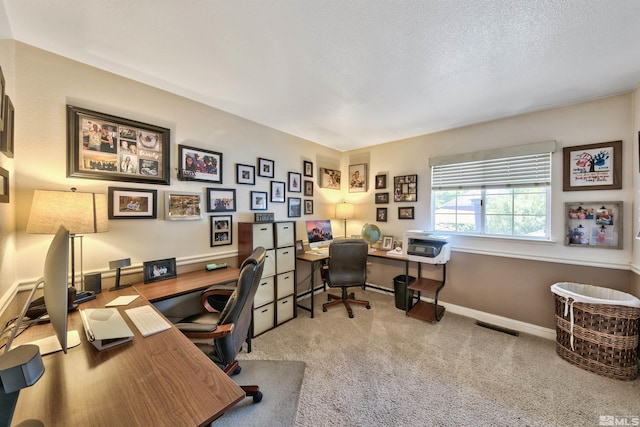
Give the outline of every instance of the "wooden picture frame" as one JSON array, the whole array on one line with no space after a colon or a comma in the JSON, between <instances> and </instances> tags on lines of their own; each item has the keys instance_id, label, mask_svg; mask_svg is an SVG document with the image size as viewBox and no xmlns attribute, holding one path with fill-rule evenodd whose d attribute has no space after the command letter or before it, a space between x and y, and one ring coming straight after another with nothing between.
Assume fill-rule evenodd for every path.
<instances>
[{"instance_id":1,"label":"wooden picture frame","mask_svg":"<svg viewBox=\"0 0 640 427\"><path fill-rule=\"evenodd\" d=\"M288 217L301 217L301 198L295 197L289 197L288 200Z\"/></svg>"},{"instance_id":2,"label":"wooden picture frame","mask_svg":"<svg viewBox=\"0 0 640 427\"><path fill-rule=\"evenodd\" d=\"M304 162L303 160L303 175L306 177L313 177L313 163L305 160Z\"/></svg>"},{"instance_id":3,"label":"wooden picture frame","mask_svg":"<svg viewBox=\"0 0 640 427\"><path fill-rule=\"evenodd\" d=\"M268 196L267 192L257 191L250 191L250 210L267 210L268 206Z\"/></svg>"},{"instance_id":4,"label":"wooden picture frame","mask_svg":"<svg viewBox=\"0 0 640 427\"><path fill-rule=\"evenodd\" d=\"M389 202L389 193L387 192L383 193L376 193L375 196L375 204L388 204Z\"/></svg>"},{"instance_id":5,"label":"wooden picture frame","mask_svg":"<svg viewBox=\"0 0 640 427\"><path fill-rule=\"evenodd\" d=\"M394 202L417 202L417 177L416 173L411 175L403 175L394 177Z\"/></svg>"},{"instance_id":6,"label":"wooden picture frame","mask_svg":"<svg viewBox=\"0 0 640 427\"><path fill-rule=\"evenodd\" d=\"M123 188L119 187L108 187L108 219L157 219L157 190L153 189Z\"/></svg>"},{"instance_id":7,"label":"wooden picture frame","mask_svg":"<svg viewBox=\"0 0 640 427\"><path fill-rule=\"evenodd\" d=\"M258 177L274 178L274 162L275 161L263 158L258 158Z\"/></svg>"},{"instance_id":8,"label":"wooden picture frame","mask_svg":"<svg viewBox=\"0 0 640 427\"><path fill-rule=\"evenodd\" d=\"M255 166L251 165L240 164L236 164L236 183L238 184L255 185Z\"/></svg>"},{"instance_id":9,"label":"wooden picture frame","mask_svg":"<svg viewBox=\"0 0 640 427\"><path fill-rule=\"evenodd\" d=\"M202 201L203 197L201 193L189 192L183 192L165 191L165 220L197 220L202 219Z\"/></svg>"},{"instance_id":10,"label":"wooden picture frame","mask_svg":"<svg viewBox=\"0 0 640 427\"><path fill-rule=\"evenodd\" d=\"M180 181L195 181L222 184L223 180L223 154L219 152L180 144L178 147L178 155L179 163L177 176Z\"/></svg>"},{"instance_id":11,"label":"wooden picture frame","mask_svg":"<svg viewBox=\"0 0 640 427\"><path fill-rule=\"evenodd\" d=\"M212 215L210 218L210 246L212 247L228 245L232 244L232 215Z\"/></svg>"},{"instance_id":12,"label":"wooden picture frame","mask_svg":"<svg viewBox=\"0 0 640 427\"><path fill-rule=\"evenodd\" d=\"M206 188L207 203L206 212L236 212L236 189L220 188Z\"/></svg>"},{"instance_id":13,"label":"wooden picture frame","mask_svg":"<svg viewBox=\"0 0 640 427\"><path fill-rule=\"evenodd\" d=\"M309 199L305 199L304 202L304 214L307 215L312 215L314 212L314 204L313 200Z\"/></svg>"},{"instance_id":14,"label":"wooden picture frame","mask_svg":"<svg viewBox=\"0 0 640 427\"><path fill-rule=\"evenodd\" d=\"M271 188L270 189L270 201L276 203L285 203L285 182L279 181L271 181L270 184Z\"/></svg>"},{"instance_id":15,"label":"wooden picture frame","mask_svg":"<svg viewBox=\"0 0 640 427\"><path fill-rule=\"evenodd\" d=\"M388 220L388 209L386 208L376 208L376 221L379 222L387 222Z\"/></svg>"},{"instance_id":16,"label":"wooden picture frame","mask_svg":"<svg viewBox=\"0 0 640 427\"><path fill-rule=\"evenodd\" d=\"M340 190L341 180L341 171L339 170L323 168L320 168L319 186L322 188Z\"/></svg>"},{"instance_id":17,"label":"wooden picture frame","mask_svg":"<svg viewBox=\"0 0 640 427\"><path fill-rule=\"evenodd\" d=\"M307 197L313 197L313 192L314 194L313 188L314 190L313 184L314 184L312 180L305 180L304 183L304 196Z\"/></svg>"},{"instance_id":18,"label":"wooden picture frame","mask_svg":"<svg viewBox=\"0 0 640 427\"><path fill-rule=\"evenodd\" d=\"M81 178L166 185L170 185L170 129L89 110L67 104L67 140L68 144L67 169L67 177Z\"/></svg>"},{"instance_id":19,"label":"wooden picture frame","mask_svg":"<svg viewBox=\"0 0 640 427\"><path fill-rule=\"evenodd\" d=\"M10 191L9 170L0 167L0 203L10 203Z\"/></svg>"},{"instance_id":20,"label":"wooden picture frame","mask_svg":"<svg viewBox=\"0 0 640 427\"><path fill-rule=\"evenodd\" d=\"M387 176L383 174L379 174L381 175L376 175L375 180L375 188L376 190L381 189L386 189L387 185Z\"/></svg>"},{"instance_id":21,"label":"wooden picture frame","mask_svg":"<svg viewBox=\"0 0 640 427\"><path fill-rule=\"evenodd\" d=\"M302 189L301 174L296 172L288 172L288 191L297 193L302 192Z\"/></svg>"},{"instance_id":22,"label":"wooden picture frame","mask_svg":"<svg viewBox=\"0 0 640 427\"><path fill-rule=\"evenodd\" d=\"M393 244L394 240L393 236L382 236L381 250L387 251L393 249Z\"/></svg>"},{"instance_id":23,"label":"wooden picture frame","mask_svg":"<svg viewBox=\"0 0 640 427\"><path fill-rule=\"evenodd\" d=\"M296 239L295 244L296 255L300 255L305 253L304 245L302 240L297 240Z\"/></svg>"},{"instance_id":24,"label":"wooden picture frame","mask_svg":"<svg viewBox=\"0 0 640 427\"><path fill-rule=\"evenodd\" d=\"M622 140L608 142L567 147L563 147L563 191L609 190L622 188Z\"/></svg>"},{"instance_id":25,"label":"wooden picture frame","mask_svg":"<svg viewBox=\"0 0 640 427\"><path fill-rule=\"evenodd\" d=\"M349 165L349 192L351 193L366 192L368 187L367 182L368 175L367 174L367 163Z\"/></svg>"},{"instance_id":26,"label":"wooden picture frame","mask_svg":"<svg viewBox=\"0 0 640 427\"><path fill-rule=\"evenodd\" d=\"M3 107L4 109L4 129L0 133L0 151L6 156L10 158L14 158L14 145L15 113L13 104L9 96L5 94Z\"/></svg>"},{"instance_id":27,"label":"wooden picture frame","mask_svg":"<svg viewBox=\"0 0 640 427\"><path fill-rule=\"evenodd\" d=\"M5 104L5 89L6 91L5 84L6 84L4 75L1 65L0 68L0 131L4 131L4 122L5 118L4 114L5 108L4 102Z\"/></svg>"},{"instance_id":28,"label":"wooden picture frame","mask_svg":"<svg viewBox=\"0 0 640 427\"><path fill-rule=\"evenodd\" d=\"M176 258L170 258L166 259L153 261L147 261L143 263L143 276L145 284L161 281L177 277L176 262Z\"/></svg>"},{"instance_id":29,"label":"wooden picture frame","mask_svg":"<svg viewBox=\"0 0 640 427\"><path fill-rule=\"evenodd\" d=\"M601 201L597 202L565 202L565 245L589 248L623 249L623 209L624 205L622 201Z\"/></svg>"},{"instance_id":30,"label":"wooden picture frame","mask_svg":"<svg viewBox=\"0 0 640 427\"><path fill-rule=\"evenodd\" d=\"M414 219L414 207L398 207L398 219Z\"/></svg>"}]
</instances>

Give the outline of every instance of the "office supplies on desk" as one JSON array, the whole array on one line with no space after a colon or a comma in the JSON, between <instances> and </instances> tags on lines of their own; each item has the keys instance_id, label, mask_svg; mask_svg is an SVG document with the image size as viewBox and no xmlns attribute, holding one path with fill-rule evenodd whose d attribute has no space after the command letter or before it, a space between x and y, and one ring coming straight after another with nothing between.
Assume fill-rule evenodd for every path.
<instances>
[{"instance_id":1,"label":"office supplies on desk","mask_svg":"<svg viewBox=\"0 0 640 427\"><path fill-rule=\"evenodd\" d=\"M133 322L141 334L146 337L165 330L169 329L171 326L166 320L149 305L142 306L125 310L126 313Z\"/></svg>"},{"instance_id":2,"label":"office supplies on desk","mask_svg":"<svg viewBox=\"0 0 640 427\"><path fill-rule=\"evenodd\" d=\"M105 307L109 307L127 305L129 304L136 299L140 295L127 295L125 296L120 296L109 302L109 303L105 304Z\"/></svg>"},{"instance_id":3,"label":"office supplies on desk","mask_svg":"<svg viewBox=\"0 0 640 427\"><path fill-rule=\"evenodd\" d=\"M99 350L104 350L127 342L132 341L134 335L119 312L116 308L103 308L101 309L89 309L79 310L88 341Z\"/></svg>"},{"instance_id":4,"label":"office supplies on desk","mask_svg":"<svg viewBox=\"0 0 640 427\"><path fill-rule=\"evenodd\" d=\"M211 263L213 264L208 264L206 267L206 269L210 271L218 269L225 268L228 266L227 263L219 263L221 264Z\"/></svg>"}]
</instances>

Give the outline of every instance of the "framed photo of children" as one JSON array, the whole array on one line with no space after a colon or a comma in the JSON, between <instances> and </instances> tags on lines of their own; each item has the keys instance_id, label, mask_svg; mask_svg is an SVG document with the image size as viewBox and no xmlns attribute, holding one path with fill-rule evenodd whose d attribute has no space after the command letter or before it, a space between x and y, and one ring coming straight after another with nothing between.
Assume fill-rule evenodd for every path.
<instances>
[{"instance_id":1,"label":"framed photo of children","mask_svg":"<svg viewBox=\"0 0 640 427\"><path fill-rule=\"evenodd\" d=\"M178 144L178 155L179 159L178 176L178 180L189 181L201 181L222 184L222 172L223 168L222 159L222 153Z\"/></svg>"},{"instance_id":2,"label":"framed photo of children","mask_svg":"<svg viewBox=\"0 0 640 427\"><path fill-rule=\"evenodd\" d=\"M67 177L73 177L117 181L170 185L170 130L165 128L67 105L67 138L68 142Z\"/></svg>"},{"instance_id":3,"label":"framed photo of children","mask_svg":"<svg viewBox=\"0 0 640 427\"><path fill-rule=\"evenodd\" d=\"M211 237L210 244L211 247L227 245L232 245L232 215L215 215L210 217L210 233Z\"/></svg>"},{"instance_id":4,"label":"framed photo of children","mask_svg":"<svg viewBox=\"0 0 640 427\"><path fill-rule=\"evenodd\" d=\"M236 207L235 203L236 195L236 189L211 188L206 188L207 200L207 212L236 212Z\"/></svg>"},{"instance_id":5,"label":"framed photo of children","mask_svg":"<svg viewBox=\"0 0 640 427\"><path fill-rule=\"evenodd\" d=\"M165 194L165 220L198 220L202 218L202 194L193 192L179 192L167 191Z\"/></svg>"},{"instance_id":6,"label":"framed photo of children","mask_svg":"<svg viewBox=\"0 0 640 427\"><path fill-rule=\"evenodd\" d=\"M143 278L145 284L160 281L177 277L176 264L176 258L170 258L168 259L143 262Z\"/></svg>"},{"instance_id":7,"label":"framed photo of children","mask_svg":"<svg viewBox=\"0 0 640 427\"><path fill-rule=\"evenodd\" d=\"M354 165L349 165L349 192L367 192L367 169L366 164L358 164Z\"/></svg>"},{"instance_id":8,"label":"framed photo of children","mask_svg":"<svg viewBox=\"0 0 640 427\"><path fill-rule=\"evenodd\" d=\"M157 219L157 190L153 189L119 188L115 187L108 187L108 219Z\"/></svg>"}]
</instances>

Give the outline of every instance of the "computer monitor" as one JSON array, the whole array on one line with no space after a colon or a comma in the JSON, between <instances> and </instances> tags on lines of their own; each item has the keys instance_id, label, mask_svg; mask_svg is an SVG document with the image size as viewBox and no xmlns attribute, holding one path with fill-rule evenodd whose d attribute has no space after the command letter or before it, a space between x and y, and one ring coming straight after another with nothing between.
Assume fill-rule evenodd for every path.
<instances>
[{"instance_id":1,"label":"computer monitor","mask_svg":"<svg viewBox=\"0 0 640 427\"><path fill-rule=\"evenodd\" d=\"M50 245L45 259L44 270L44 275L35 285L21 313L16 322L11 336L6 345L5 352L9 351L12 343L23 321L27 311L40 284L44 282L44 294L45 306L51 323L55 332L55 336L62 350L66 353L68 345L67 336L67 318L69 305L68 288L69 242L69 232L64 226L60 226Z\"/></svg>"},{"instance_id":2,"label":"computer monitor","mask_svg":"<svg viewBox=\"0 0 640 427\"><path fill-rule=\"evenodd\" d=\"M310 248L316 248L329 245L333 240L333 234L330 220L308 220L305 224Z\"/></svg>"}]
</instances>

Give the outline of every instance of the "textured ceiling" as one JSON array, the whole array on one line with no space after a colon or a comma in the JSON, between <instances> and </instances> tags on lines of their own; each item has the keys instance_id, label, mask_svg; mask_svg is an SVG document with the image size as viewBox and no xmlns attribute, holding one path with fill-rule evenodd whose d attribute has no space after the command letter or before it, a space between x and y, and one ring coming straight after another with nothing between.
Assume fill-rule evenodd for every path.
<instances>
[{"instance_id":1,"label":"textured ceiling","mask_svg":"<svg viewBox=\"0 0 640 427\"><path fill-rule=\"evenodd\" d=\"M640 82L640 0L491 0L192 0L3 0L0 7L0 38L11 38L70 58L166 90L265 125L342 151L629 91Z\"/></svg>"}]
</instances>

